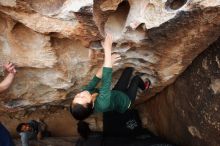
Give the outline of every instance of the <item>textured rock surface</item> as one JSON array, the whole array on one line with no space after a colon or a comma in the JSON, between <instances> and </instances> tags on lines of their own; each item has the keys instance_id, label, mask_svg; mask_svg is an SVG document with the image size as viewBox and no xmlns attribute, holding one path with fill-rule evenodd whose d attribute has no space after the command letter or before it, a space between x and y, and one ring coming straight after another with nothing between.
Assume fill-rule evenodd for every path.
<instances>
[{"instance_id":1,"label":"textured rock surface","mask_svg":"<svg viewBox=\"0 0 220 146\"><path fill-rule=\"evenodd\" d=\"M140 108L144 121L145 126L146 126L159 135L171 140L180 145L193 146L216 146L220 144L220 138L219 140L220 130L220 113L219 115L220 92L220 37L217 42L213 44L205 51L195 59L187 70L176 80L174 84L166 88L165 90L145 104Z\"/></svg>"},{"instance_id":2,"label":"textured rock surface","mask_svg":"<svg viewBox=\"0 0 220 146\"><path fill-rule=\"evenodd\" d=\"M72 91L74 93L79 89L81 85L87 83L96 70L102 59L95 57L102 52L100 41L105 31L111 31L114 37L114 52L118 52L122 55L122 59L118 67L114 69L114 75L116 79L124 66L134 66L138 71L146 73L146 77L150 78L153 84L151 92L148 96L140 98L139 102L142 102L172 83L187 67L197 55L207 48L209 44L216 40L220 33L219 29L220 23L220 14L219 1L210 0L182 1L177 0L173 1L158 1L160 0L150 1L141 0L139 1L131 0L127 1L117 0L108 1L104 0L95 1L89 0L80 1L64 0L40 1L32 0L14 0L6 1L0 0L0 52L1 64L9 60L15 63L18 68L18 72L17 77L13 85L8 92L1 96L1 110L5 110L8 108L26 108L32 106L36 106L48 103L56 104L68 98L67 94Z\"/></svg>"},{"instance_id":3,"label":"textured rock surface","mask_svg":"<svg viewBox=\"0 0 220 146\"><path fill-rule=\"evenodd\" d=\"M95 0L52 0L48 1L38 0L0 0L0 65L10 60L16 64L18 72L15 81L9 90L3 94L0 94L0 112L13 111L41 106L54 105L60 104L65 105L69 105L70 98L84 85L88 82L102 63L102 49L100 43L106 31L110 31L114 37L113 51L121 54L122 58L118 66L114 68L114 82L119 76L122 69L127 66L131 66L135 67L137 71L147 73L143 78L149 77L152 82L152 87L149 94L140 94L137 103L142 103L161 91L167 86L172 84L183 71L191 64L193 60L220 36L220 0L214 0ZM192 73L197 73L191 70L185 72L187 81L180 81L183 77L179 78L177 82L160 94L160 98L153 99L149 104L149 112L144 115L143 120L150 120L148 115L154 115L151 120L155 123L149 122L146 125L159 134L179 143L188 145L187 141L192 145L200 145L209 143L213 146L218 143L219 128L218 117L213 111L218 110L218 100L210 98L218 95L220 91L218 78L206 79L211 76L215 77L214 73L207 70L202 71L209 74L202 74L200 80ZM98 121L92 117L89 122L92 123L95 129L102 127L100 118ZM211 58L206 61L198 62L203 64L203 69L208 68L209 61L214 58ZM204 83L208 83L208 89L195 91L198 87L205 88ZM154 111L155 107L160 107L158 111ZM197 78L201 83L195 84ZM217 57L215 62L219 62L219 57ZM179 96L174 98L175 93ZM173 124L171 129L169 123ZM1 66L0 73L3 73ZM185 97L185 93L190 96Z\"/></svg>"}]
</instances>

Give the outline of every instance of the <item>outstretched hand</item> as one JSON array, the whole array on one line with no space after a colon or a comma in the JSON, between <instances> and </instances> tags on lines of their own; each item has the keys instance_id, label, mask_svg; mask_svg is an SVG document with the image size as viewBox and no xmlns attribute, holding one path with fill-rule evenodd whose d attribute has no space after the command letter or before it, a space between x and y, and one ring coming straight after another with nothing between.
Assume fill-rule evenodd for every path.
<instances>
[{"instance_id":1,"label":"outstretched hand","mask_svg":"<svg viewBox=\"0 0 220 146\"><path fill-rule=\"evenodd\" d=\"M3 66L8 73L6 77L5 77L3 81L0 82L0 92L2 92L9 88L9 87L11 84L15 76L16 72L15 66L11 63L9 62Z\"/></svg>"},{"instance_id":2,"label":"outstretched hand","mask_svg":"<svg viewBox=\"0 0 220 146\"><path fill-rule=\"evenodd\" d=\"M9 73L16 74L16 70L14 64L10 62L8 62L8 63L4 65L5 70Z\"/></svg>"}]
</instances>

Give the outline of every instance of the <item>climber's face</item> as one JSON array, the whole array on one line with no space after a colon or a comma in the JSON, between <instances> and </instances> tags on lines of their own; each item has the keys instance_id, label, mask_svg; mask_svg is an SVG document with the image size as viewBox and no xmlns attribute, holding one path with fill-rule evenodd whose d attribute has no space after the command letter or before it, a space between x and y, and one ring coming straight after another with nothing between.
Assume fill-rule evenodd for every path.
<instances>
[{"instance_id":1,"label":"climber's face","mask_svg":"<svg viewBox=\"0 0 220 146\"><path fill-rule=\"evenodd\" d=\"M85 90L86 91L83 91L77 94L73 100L72 102L73 104L77 104L86 105L87 103L91 103L92 101L92 96L89 92Z\"/></svg>"}]
</instances>

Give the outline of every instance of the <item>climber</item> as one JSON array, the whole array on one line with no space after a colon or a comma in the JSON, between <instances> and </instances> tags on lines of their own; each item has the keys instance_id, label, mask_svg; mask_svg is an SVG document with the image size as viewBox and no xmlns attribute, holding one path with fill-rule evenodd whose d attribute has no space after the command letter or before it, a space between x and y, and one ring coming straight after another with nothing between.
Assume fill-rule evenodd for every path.
<instances>
[{"instance_id":1,"label":"climber","mask_svg":"<svg viewBox=\"0 0 220 146\"><path fill-rule=\"evenodd\" d=\"M7 73L7 75L1 83L0 81L0 93L6 90L7 89L8 89L12 82L15 76L16 72L15 66L11 63L10 62L8 63L3 66ZM15 146L15 144L14 144L12 139L7 129L0 123L0 146Z\"/></svg>"},{"instance_id":2,"label":"climber","mask_svg":"<svg viewBox=\"0 0 220 146\"><path fill-rule=\"evenodd\" d=\"M27 123L21 123L17 126L16 131L18 132L21 137L22 146L28 146L29 144L29 140L31 139L35 139L39 140L43 138L43 137L47 137L50 136L50 132L47 131L46 128L47 125L41 120L31 120Z\"/></svg>"},{"instance_id":3,"label":"climber","mask_svg":"<svg viewBox=\"0 0 220 146\"><path fill-rule=\"evenodd\" d=\"M148 79L145 83L139 75L134 76L131 81L130 85L128 86L130 78L134 69L131 67L127 67L123 72L119 80L116 84L114 88L110 90L112 78L112 66L116 65L120 59L120 55L116 54L111 55L112 43L112 36L108 33L103 44L105 58L104 56L104 62L103 66L98 70L96 74L87 86L83 88L82 92L75 95L70 106L70 111L73 117L78 120L83 120L90 116L92 113L97 112L116 111L120 113L124 113L130 106L135 100L138 88L139 86L143 90L147 90L150 86L150 82ZM95 88L100 81L100 79L102 84L100 89Z\"/></svg>"}]
</instances>

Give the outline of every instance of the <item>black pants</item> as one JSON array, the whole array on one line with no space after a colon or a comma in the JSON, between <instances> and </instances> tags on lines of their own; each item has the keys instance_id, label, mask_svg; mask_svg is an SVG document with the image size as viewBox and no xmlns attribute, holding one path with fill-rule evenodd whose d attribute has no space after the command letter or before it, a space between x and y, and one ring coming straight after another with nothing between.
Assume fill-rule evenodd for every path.
<instances>
[{"instance_id":1,"label":"black pants","mask_svg":"<svg viewBox=\"0 0 220 146\"><path fill-rule=\"evenodd\" d=\"M113 89L114 90L118 90L124 92L130 99L132 103L135 101L138 89L138 87L142 89L143 90L145 89L145 85L143 80L141 79L139 75L134 76L131 81L129 85L129 82L132 75L132 73L134 69L132 67L128 67L126 68L125 68L121 76Z\"/></svg>"}]
</instances>

